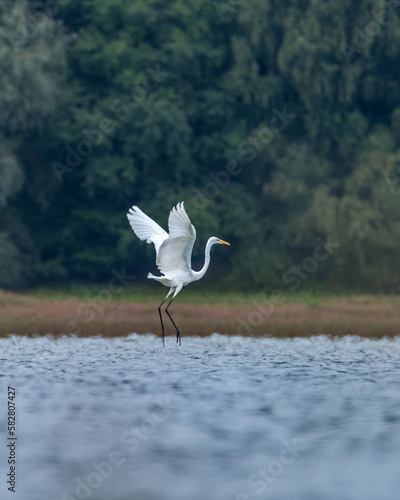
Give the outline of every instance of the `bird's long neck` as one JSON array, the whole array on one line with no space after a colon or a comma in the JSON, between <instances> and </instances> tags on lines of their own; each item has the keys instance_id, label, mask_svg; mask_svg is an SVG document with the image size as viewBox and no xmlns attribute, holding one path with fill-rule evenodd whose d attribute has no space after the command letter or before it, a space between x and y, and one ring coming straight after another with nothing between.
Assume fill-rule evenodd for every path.
<instances>
[{"instance_id":1,"label":"bird's long neck","mask_svg":"<svg viewBox=\"0 0 400 500\"><path fill-rule=\"evenodd\" d=\"M197 280L202 278L206 272L209 266L210 262L210 250L214 243L211 237L207 242L205 249L205 261L203 266L201 270L199 271L192 271L193 273L194 279Z\"/></svg>"}]
</instances>

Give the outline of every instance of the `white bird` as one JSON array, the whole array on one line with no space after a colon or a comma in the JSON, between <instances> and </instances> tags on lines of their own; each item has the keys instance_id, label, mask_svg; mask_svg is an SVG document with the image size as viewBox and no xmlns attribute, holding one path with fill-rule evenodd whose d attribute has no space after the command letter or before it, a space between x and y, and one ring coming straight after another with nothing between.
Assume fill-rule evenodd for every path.
<instances>
[{"instance_id":1,"label":"white bird","mask_svg":"<svg viewBox=\"0 0 400 500\"><path fill-rule=\"evenodd\" d=\"M168 221L169 234L154 221L140 210L137 206L132 206L127 215L130 224L134 232L139 239L155 245L156 253L156 263L162 276L155 276L149 273L147 278L156 280L171 288L158 308L161 324L163 346L165 334L161 311L162 306L169 295L174 294L166 307L165 311L176 329L177 341L181 345L180 333L168 310L173 300L183 287L202 278L208 269L210 261L210 249L215 244L231 245L216 237L209 237L205 249L205 264L199 272L191 269L191 259L192 251L196 237L196 231L187 214L184 207L183 201L171 210Z\"/></svg>"}]
</instances>

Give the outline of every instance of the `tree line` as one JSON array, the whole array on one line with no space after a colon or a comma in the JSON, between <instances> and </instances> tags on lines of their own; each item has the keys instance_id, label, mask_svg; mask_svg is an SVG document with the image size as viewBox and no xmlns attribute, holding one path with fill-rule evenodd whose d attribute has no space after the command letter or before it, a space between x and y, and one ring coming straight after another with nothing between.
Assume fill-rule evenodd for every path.
<instances>
[{"instance_id":1,"label":"tree line","mask_svg":"<svg viewBox=\"0 0 400 500\"><path fill-rule=\"evenodd\" d=\"M337 2L298 0L201 1L197 0L50 0L3 0L0 11L0 286L11 289L74 281L103 283L122 268L140 282L153 267L153 248L136 241L124 214L135 203L166 228L169 209L182 199L199 235L194 249L193 267L201 267L206 239L213 234L233 244L223 256L213 252L214 269L205 280L208 286L268 290L319 286L397 292L400 236L400 0L341 0Z\"/></svg>"}]
</instances>

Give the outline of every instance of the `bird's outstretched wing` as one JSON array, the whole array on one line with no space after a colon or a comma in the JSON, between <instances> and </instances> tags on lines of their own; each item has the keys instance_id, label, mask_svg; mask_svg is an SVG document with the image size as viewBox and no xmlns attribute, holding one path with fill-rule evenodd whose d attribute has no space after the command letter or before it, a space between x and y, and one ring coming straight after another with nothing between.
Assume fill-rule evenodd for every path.
<instances>
[{"instance_id":1,"label":"bird's outstretched wing","mask_svg":"<svg viewBox=\"0 0 400 500\"><path fill-rule=\"evenodd\" d=\"M184 208L184 203L182 202L171 210L168 221L169 231L169 237L162 242L157 257L157 266L164 275L177 271L191 271L191 256L193 247L196 237L196 232Z\"/></svg>"},{"instance_id":2,"label":"bird's outstretched wing","mask_svg":"<svg viewBox=\"0 0 400 500\"><path fill-rule=\"evenodd\" d=\"M127 215L130 224L137 237L141 240L149 243L153 243L155 246L157 254L162 243L168 238L168 233L163 229L154 221L140 210L137 206L133 206L129 211Z\"/></svg>"}]
</instances>

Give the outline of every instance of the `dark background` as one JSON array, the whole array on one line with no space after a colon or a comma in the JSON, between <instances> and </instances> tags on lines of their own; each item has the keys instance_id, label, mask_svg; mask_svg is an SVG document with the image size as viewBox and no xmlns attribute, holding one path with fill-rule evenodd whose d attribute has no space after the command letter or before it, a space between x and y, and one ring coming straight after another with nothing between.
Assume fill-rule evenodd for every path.
<instances>
[{"instance_id":1,"label":"dark background","mask_svg":"<svg viewBox=\"0 0 400 500\"><path fill-rule=\"evenodd\" d=\"M0 286L13 289L71 282L108 283L114 268L145 278L148 271L154 271L154 248L138 241L124 215L134 203L166 229L169 210L182 199L197 231L193 267L201 268L206 239L213 234L233 244L228 251L212 251L213 272L205 284L236 289L270 290L280 284L294 264L307 274L303 286L396 292L399 283L400 205L400 2L379 0L246 0L210 1L194 0L96 0L2 1L0 7ZM321 240L332 245L328 258L315 261L315 252L321 252Z\"/></svg>"}]
</instances>

